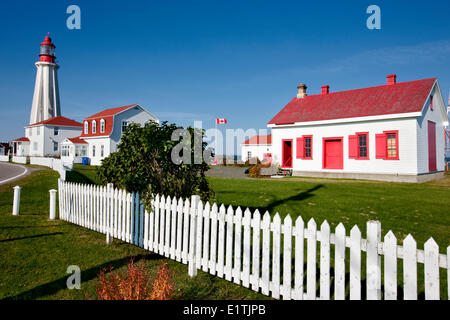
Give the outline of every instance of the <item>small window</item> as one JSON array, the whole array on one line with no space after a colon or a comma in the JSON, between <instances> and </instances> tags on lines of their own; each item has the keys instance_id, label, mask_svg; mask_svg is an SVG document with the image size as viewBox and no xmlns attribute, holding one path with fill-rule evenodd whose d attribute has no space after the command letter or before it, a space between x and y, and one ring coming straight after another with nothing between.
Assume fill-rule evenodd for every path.
<instances>
[{"instance_id":1,"label":"small window","mask_svg":"<svg viewBox=\"0 0 450 320\"><path fill-rule=\"evenodd\" d=\"M61 156L65 157L69 156L69 146L65 145L62 145L61 150Z\"/></svg>"},{"instance_id":2,"label":"small window","mask_svg":"<svg viewBox=\"0 0 450 320\"><path fill-rule=\"evenodd\" d=\"M54 134L56 137L59 133L59 127L54 127Z\"/></svg>"},{"instance_id":3,"label":"small window","mask_svg":"<svg viewBox=\"0 0 450 320\"><path fill-rule=\"evenodd\" d=\"M395 133L388 133L387 136L387 158L396 158L398 157L397 142L397 134Z\"/></svg>"},{"instance_id":4,"label":"small window","mask_svg":"<svg viewBox=\"0 0 450 320\"><path fill-rule=\"evenodd\" d=\"M122 132L124 132L128 125L128 121L122 121Z\"/></svg>"},{"instance_id":5,"label":"small window","mask_svg":"<svg viewBox=\"0 0 450 320\"><path fill-rule=\"evenodd\" d=\"M82 147L81 145L81 156L87 156L87 148L84 144Z\"/></svg>"},{"instance_id":6,"label":"small window","mask_svg":"<svg viewBox=\"0 0 450 320\"><path fill-rule=\"evenodd\" d=\"M101 145L101 152L100 156L103 157L104 157L104 145Z\"/></svg>"},{"instance_id":7,"label":"small window","mask_svg":"<svg viewBox=\"0 0 450 320\"><path fill-rule=\"evenodd\" d=\"M92 157L95 157L95 145L93 145L92 148Z\"/></svg>"},{"instance_id":8,"label":"small window","mask_svg":"<svg viewBox=\"0 0 450 320\"><path fill-rule=\"evenodd\" d=\"M434 110L433 101L433 96L431 96L430 103L430 108L432 112Z\"/></svg>"},{"instance_id":9,"label":"small window","mask_svg":"<svg viewBox=\"0 0 450 320\"><path fill-rule=\"evenodd\" d=\"M84 133L87 134L88 134L89 130L87 129L89 129L89 125L87 121L85 121L84 126Z\"/></svg>"},{"instance_id":10,"label":"small window","mask_svg":"<svg viewBox=\"0 0 450 320\"><path fill-rule=\"evenodd\" d=\"M247 153L247 160L250 160L252 155L252 153L253 152L249 151Z\"/></svg>"},{"instance_id":11,"label":"small window","mask_svg":"<svg viewBox=\"0 0 450 320\"><path fill-rule=\"evenodd\" d=\"M358 142L358 151L357 149L359 159L367 159L369 158L368 149L368 133L359 133L357 134Z\"/></svg>"},{"instance_id":12,"label":"small window","mask_svg":"<svg viewBox=\"0 0 450 320\"><path fill-rule=\"evenodd\" d=\"M100 132L103 133L105 132L105 121L106 120L102 119L101 118L100 123L101 128L100 126Z\"/></svg>"},{"instance_id":13,"label":"small window","mask_svg":"<svg viewBox=\"0 0 450 320\"><path fill-rule=\"evenodd\" d=\"M29 136L32 136L32 128L29 128Z\"/></svg>"},{"instance_id":14,"label":"small window","mask_svg":"<svg viewBox=\"0 0 450 320\"><path fill-rule=\"evenodd\" d=\"M94 119L92 122L92 133L96 133L96 122Z\"/></svg>"},{"instance_id":15,"label":"small window","mask_svg":"<svg viewBox=\"0 0 450 320\"><path fill-rule=\"evenodd\" d=\"M36 131L37 135L40 135L40 127L38 127L40 126L36 127Z\"/></svg>"},{"instance_id":16,"label":"small window","mask_svg":"<svg viewBox=\"0 0 450 320\"><path fill-rule=\"evenodd\" d=\"M303 138L304 144L304 159L312 159L312 137L310 136L304 136L304 140Z\"/></svg>"},{"instance_id":17,"label":"small window","mask_svg":"<svg viewBox=\"0 0 450 320\"><path fill-rule=\"evenodd\" d=\"M59 151L58 150L58 142L54 141L53 144L54 153L55 152Z\"/></svg>"}]
</instances>

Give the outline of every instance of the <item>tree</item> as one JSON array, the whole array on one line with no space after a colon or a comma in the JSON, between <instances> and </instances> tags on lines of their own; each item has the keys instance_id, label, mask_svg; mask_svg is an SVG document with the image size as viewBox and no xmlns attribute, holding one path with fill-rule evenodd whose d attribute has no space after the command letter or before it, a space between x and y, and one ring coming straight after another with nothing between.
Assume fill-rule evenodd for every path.
<instances>
[{"instance_id":1,"label":"tree","mask_svg":"<svg viewBox=\"0 0 450 320\"><path fill-rule=\"evenodd\" d=\"M125 189L129 192L140 192L146 206L149 207L152 196L157 194L184 199L194 195L199 195L203 201L209 200L214 194L204 174L209 168L203 157L207 144L203 141L204 131L190 127L186 129L166 122L158 124L152 120L143 125L131 123L125 130L118 145L118 151L110 154L107 158L103 159L102 164L97 170L97 174L102 184L113 183L115 187ZM176 140L177 132L181 142Z\"/></svg>"}]
</instances>

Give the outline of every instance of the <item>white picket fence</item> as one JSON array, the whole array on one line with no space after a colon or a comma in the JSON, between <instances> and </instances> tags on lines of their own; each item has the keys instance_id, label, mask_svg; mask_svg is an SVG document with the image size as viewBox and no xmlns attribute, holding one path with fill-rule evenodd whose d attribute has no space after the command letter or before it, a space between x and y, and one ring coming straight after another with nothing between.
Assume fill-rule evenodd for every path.
<instances>
[{"instance_id":1,"label":"white picket fence","mask_svg":"<svg viewBox=\"0 0 450 320\"><path fill-rule=\"evenodd\" d=\"M12 162L26 164L27 160L27 157L23 156L13 156L12 158Z\"/></svg>"},{"instance_id":2,"label":"white picket fence","mask_svg":"<svg viewBox=\"0 0 450 320\"><path fill-rule=\"evenodd\" d=\"M444 255L439 253L439 247L431 237L425 244L423 250L418 250L415 239L410 235L405 238L402 246L397 245L397 239L390 230L381 242L381 224L377 221L368 221L366 239L362 238L359 228L354 225L348 237L345 227L340 223L332 234L329 225L325 220L318 229L313 218L306 224L299 216L294 223L288 214L282 222L278 213L272 218L268 212L261 216L259 212L229 207L204 204L195 196L190 200L156 196L152 201L153 210L149 212L144 209L138 194L107 187L70 183L59 180L59 213L60 219L106 234L109 230L111 237L127 242L188 265L191 276L199 269L277 299L332 299L341 300L346 298L346 279L349 284L349 300L359 300L363 298L362 285L362 252L366 252L366 299L373 300L385 299L394 300L399 298L398 261L403 261L403 300L414 300L418 299L418 264L424 264L424 277L425 299L440 299L440 267L447 270L447 285L449 298L450 262L450 245ZM349 266L346 270L346 253L349 253ZM334 260L334 277L331 273L332 256ZM382 271L384 276L384 287L382 287ZM319 276L315 273L319 266ZM383 267L381 261L382 255L384 259Z\"/></svg>"},{"instance_id":3,"label":"white picket fence","mask_svg":"<svg viewBox=\"0 0 450 320\"><path fill-rule=\"evenodd\" d=\"M30 164L45 166L50 168L56 171L60 174L60 178L65 181L66 177L66 171L70 171L73 170L73 163L68 163L64 162L60 159L49 157L30 157Z\"/></svg>"},{"instance_id":4,"label":"white picket fence","mask_svg":"<svg viewBox=\"0 0 450 320\"><path fill-rule=\"evenodd\" d=\"M8 162L9 160L9 155L0 155L0 161L3 162Z\"/></svg>"}]
</instances>

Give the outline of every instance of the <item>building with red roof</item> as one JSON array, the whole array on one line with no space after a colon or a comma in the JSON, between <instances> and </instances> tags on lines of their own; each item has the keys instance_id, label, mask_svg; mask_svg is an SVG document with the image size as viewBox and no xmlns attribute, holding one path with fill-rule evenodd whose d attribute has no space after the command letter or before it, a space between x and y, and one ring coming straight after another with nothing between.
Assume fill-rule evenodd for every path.
<instances>
[{"instance_id":1,"label":"building with red roof","mask_svg":"<svg viewBox=\"0 0 450 320\"><path fill-rule=\"evenodd\" d=\"M271 162L272 156L272 137L269 133L269 135L256 135L248 139L241 144L241 154L243 162L250 161L257 158L260 161L264 161Z\"/></svg>"},{"instance_id":2,"label":"building with red roof","mask_svg":"<svg viewBox=\"0 0 450 320\"><path fill-rule=\"evenodd\" d=\"M83 129L81 133L78 137L64 140L62 144L62 156L66 162L71 161L75 163L80 163L83 157L88 157L91 165L100 165L102 160L111 153L117 151L117 145L120 141L123 132L130 123L134 123L143 124L151 120L159 123L158 119L137 103L125 106L105 109L90 116L84 119L81 125Z\"/></svg>"},{"instance_id":3,"label":"building with red roof","mask_svg":"<svg viewBox=\"0 0 450 320\"><path fill-rule=\"evenodd\" d=\"M320 94L308 95L306 84L299 84L297 95L269 121L268 125L272 130L272 146L273 162L290 171L295 175L357 178L398 181L423 181L443 176L444 166L444 129L448 124L448 117L437 78L432 78L398 83L396 75L388 75L386 84L367 88L333 92L328 85L322 86Z\"/></svg>"}]
</instances>

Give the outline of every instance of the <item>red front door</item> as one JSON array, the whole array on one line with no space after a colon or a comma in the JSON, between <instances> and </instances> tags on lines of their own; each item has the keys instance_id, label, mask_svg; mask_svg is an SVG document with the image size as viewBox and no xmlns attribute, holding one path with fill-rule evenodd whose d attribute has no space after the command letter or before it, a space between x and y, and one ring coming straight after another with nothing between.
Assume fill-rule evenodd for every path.
<instances>
[{"instance_id":1,"label":"red front door","mask_svg":"<svg viewBox=\"0 0 450 320\"><path fill-rule=\"evenodd\" d=\"M428 121L428 148L429 156L428 154L429 164L429 171L434 171L437 169L436 166L436 132L435 123L431 121Z\"/></svg>"},{"instance_id":2,"label":"red front door","mask_svg":"<svg viewBox=\"0 0 450 320\"><path fill-rule=\"evenodd\" d=\"M343 169L343 143L342 138L324 138L323 145L323 169Z\"/></svg>"},{"instance_id":3,"label":"red front door","mask_svg":"<svg viewBox=\"0 0 450 320\"><path fill-rule=\"evenodd\" d=\"M292 168L292 141L294 140L282 140L282 167L285 168Z\"/></svg>"}]
</instances>

